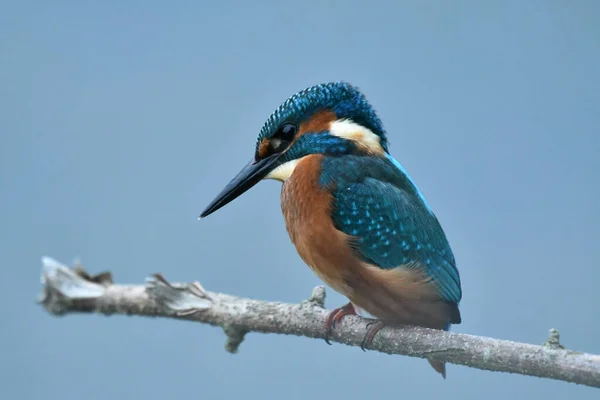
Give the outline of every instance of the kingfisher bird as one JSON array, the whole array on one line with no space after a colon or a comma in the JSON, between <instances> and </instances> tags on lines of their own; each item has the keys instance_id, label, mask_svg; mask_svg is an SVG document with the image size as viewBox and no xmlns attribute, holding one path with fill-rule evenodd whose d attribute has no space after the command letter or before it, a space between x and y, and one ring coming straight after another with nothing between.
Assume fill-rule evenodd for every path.
<instances>
[{"instance_id":1,"label":"kingfisher bird","mask_svg":"<svg viewBox=\"0 0 600 400\"><path fill-rule=\"evenodd\" d=\"M410 325L445 330L461 322L459 306L462 296L460 279L454 256L444 231L425 198L401 164L390 155L387 134L377 113L360 90L347 82L330 82L316 85L298 92L287 99L270 115L259 133L253 158L207 207L199 218L205 217L224 206L265 178L282 181L281 205L287 231L300 256L319 278L336 291L349 299L348 304L332 311L327 320L327 339L344 315L365 315L373 318L361 347L367 347L382 327ZM435 370L446 378L445 362L428 360Z\"/></svg>"}]
</instances>

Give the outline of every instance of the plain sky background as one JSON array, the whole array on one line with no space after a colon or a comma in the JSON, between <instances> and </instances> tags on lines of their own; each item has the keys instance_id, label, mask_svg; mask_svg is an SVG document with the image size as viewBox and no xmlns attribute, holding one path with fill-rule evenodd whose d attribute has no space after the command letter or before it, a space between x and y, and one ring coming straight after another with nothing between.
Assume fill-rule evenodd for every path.
<instances>
[{"instance_id":1,"label":"plain sky background","mask_svg":"<svg viewBox=\"0 0 600 400\"><path fill-rule=\"evenodd\" d=\"M183 2L4 1L0 7L0 243L3 276L0 282L0 397L7 399L222 399L449 398L464 399L598 399L599 390L562 382L449 366L445 382L423 360L381 354L305 338L250 334L236 356L226 353L221 329L185 322L137 317L82 315L53 318L34 302L39 289L40 257L47 255L69 264L78 256L92 274L109 268L119 283L142 283L148 274L159 271L174 281L200 280L207 289L267 300L300 302L319 281L299 258L286 233L279 205L280 183L265 181L208 219L197 221L198 214L253 155L255 139L264 121L281 102L300 89L323 81L346 80L360 87L378 111L389 133L392 153L411 174L440 219L454 250L463 282L462 323L454 331L541 344L552 326L560 330L565 347L599 354L600 219L597 211L600 163L600 2L596 1L405 1ZM342 297L328 290L327 307L344 305Z\"/></svg>"}]
</instances>

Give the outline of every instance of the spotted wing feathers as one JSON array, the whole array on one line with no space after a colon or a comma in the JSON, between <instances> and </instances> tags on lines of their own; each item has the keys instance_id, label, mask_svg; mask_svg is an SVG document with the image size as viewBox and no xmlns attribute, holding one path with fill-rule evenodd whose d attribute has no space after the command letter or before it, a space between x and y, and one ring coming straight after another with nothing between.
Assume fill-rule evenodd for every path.
<instances>
[{"instance_id":1,"label":"spotted wing feathers","mask_svg":"<svg viewBox=\"0 0 600 400\"><path fill-rule=\"evenodd\" d=\"M444 232L437 219L425 203L408 177L392 163L387 163L383 160L375 161L370 157L356 157L345 161L352 163L350 168L347 163L343 179L337 181L333 191L332 218L337 229L352 237L352 244L359 257L366 262L384 269L391 269L403 265L407 268L418 266L437 283L442 298L449 302L458 303L462 296L459 274L455 266L455 259ZM324 168L337 168L333 159L328 165L324 163Z\"/></svg>"}]
</instances>

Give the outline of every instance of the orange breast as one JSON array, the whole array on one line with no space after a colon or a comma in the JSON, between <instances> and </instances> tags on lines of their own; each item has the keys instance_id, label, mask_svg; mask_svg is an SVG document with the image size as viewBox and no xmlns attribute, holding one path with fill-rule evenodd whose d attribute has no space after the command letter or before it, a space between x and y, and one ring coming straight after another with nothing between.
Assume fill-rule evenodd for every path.
<instances>
[{"instance_id":1,"label":"orange breast","mask_svg":"<svg viewBox=\"0 0 600 400\"><path fill-rule=\"evenodd\" d=\"M352 274L350 270L355 263L347 244L347 236L334 228L330 215L332 196L328 190L319 186L319 180L322 159L322 155L310 155L305 157L299 162L290 178L284 182L281 194L281 204L287 230L302 259L308 264L318 277L335 290L349 297L352 290L347 283L347 277Z\"/></svg>"}]
</instances>

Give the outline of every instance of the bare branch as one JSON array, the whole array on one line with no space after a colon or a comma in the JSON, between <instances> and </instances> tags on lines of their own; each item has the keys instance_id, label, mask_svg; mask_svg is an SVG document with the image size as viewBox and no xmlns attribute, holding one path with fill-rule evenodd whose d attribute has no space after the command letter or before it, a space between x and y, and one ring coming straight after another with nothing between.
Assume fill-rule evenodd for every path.
<instances>
[{"instance_id":1,"label":"bare branch","mask_svg":"<svg viewBox=\"0 0 600 400\"><path fill-rule=\"evenodd\" d=\"M164 317L194 321L222 327L227 336L226 351L236 353L247 332L277 333L325 339L325 322L329 312L324 308L325 290L322 286L315 288L310 298L297 305L248 299L206 291L199 283L183 284L170 283L159 274L147 279L146 285L125 285L113 284L109 272L90 277L81 267L71 269L46 256L42 259L43 267L42 282L45 286L39 302L51 313L57 315L81 312L87 313L118 314ZM385 328L375 337L371 349L379 352L431 359L486 370L514 373L566 381L600 388L600 356L567 350L560 344L558 331L552 328L548 339L542 346L415 327ZM366 332L368 319L347 315L334 331L331 339L350 346L359 346Z\"/></svg>"}]
</instances>

